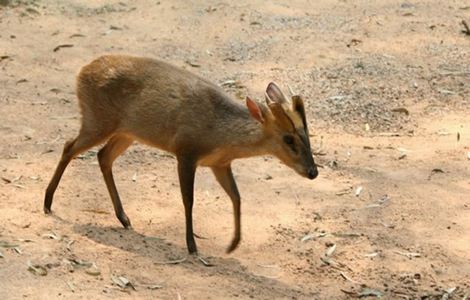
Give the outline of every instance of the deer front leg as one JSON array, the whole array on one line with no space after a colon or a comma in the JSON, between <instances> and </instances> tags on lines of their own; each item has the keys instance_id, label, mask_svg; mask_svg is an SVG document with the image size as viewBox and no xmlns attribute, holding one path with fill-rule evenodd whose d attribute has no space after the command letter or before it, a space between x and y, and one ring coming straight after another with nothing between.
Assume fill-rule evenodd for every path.
<instances>
[{"instance_id":1,"label":"deer front leg","mask_svg":"<svg viewBox=\"0 0 470 300\"><path fill-rule=\"evenodd\" d=\"M227 253L234 251L237 247L240 241L241 237L241 207L240 196L230 165L223 167L212 167L212 170L217 180L222 187L229 196L232 202L233 206L234 217L235 227L235 231L233 239L230 245L227 249Z\"/></svg>"},{"instance_id":2,"label":"deer front leg","mask_svg":"<svg viewBox=\"0 0 470 300\"><path fill-rule=\"evenodd\" d=\"M177 156L178 164L178 172L181 192L185 211L186 229L186 238L187 248L190 254L197 254L197 247L194 238L192 222L192 211L194 199L194 182L196 167L195 159L189 157L181 156Z\"/></svg>"}]
</instances>

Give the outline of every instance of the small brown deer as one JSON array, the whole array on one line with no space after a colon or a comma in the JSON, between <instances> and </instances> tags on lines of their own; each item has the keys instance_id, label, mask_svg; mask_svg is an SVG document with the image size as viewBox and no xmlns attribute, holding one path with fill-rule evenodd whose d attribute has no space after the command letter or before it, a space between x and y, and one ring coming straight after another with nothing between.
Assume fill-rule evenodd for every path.
<instances>
[{"instance_id":1,"label":"small brown deer","mask_svg":"<svg viewBox=\"0 0 470 300\"><path fill-rule=\"evenodd\" d=\"M112 200L116 216L125 228L132 226L123 209L113 177L112 168L114 160L126 150L135 140L173 153L177 159L177 167L186 220L186 242L189 253L197 254L192 224L193 190L196 167L201 166L210 167L219 183L232 200L235 223L235 234L227 252L233 251L238 245L241 237L240 196L231 169L231 162L235 159L268 154L276 156L285 164L301 175L310 179L316 178L318 173L311 151L304 106L302 96L293 96L291 105L277 85L270 82L265 93L267 105L258 103L247 97L246 107L232 100L216 85L190 72L154 59L119 55L107 55L98 58L82 68L77 79L77 94L82 116L81 128L77 137L66 143L59 163L45 193L44 212L50 214L54 194L63 173L70 161L79 154L96 145L106 143L98 153L99 165Z\"/></svg>"}]
</instances>

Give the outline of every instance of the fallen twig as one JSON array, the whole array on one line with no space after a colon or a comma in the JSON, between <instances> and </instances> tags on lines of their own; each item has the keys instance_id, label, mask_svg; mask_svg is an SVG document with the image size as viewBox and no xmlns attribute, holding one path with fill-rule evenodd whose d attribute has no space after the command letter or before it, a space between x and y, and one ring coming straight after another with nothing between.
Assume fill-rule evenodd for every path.
<instances>
[{"instance_id":1,"label":"fallen twig","mask_svg":"<svg viewBox=\"0 0 470 300\"><path fill-rule=\"evenodd\" d=\"M183 262L187 260L187 258L181 258L183 259L172 260L160 262L154 262L154 264L164 265L169 264L178 264Z\"/></svg>"},{"instance_id":2,"label":"fallen twig","mask_svg":"<svg viewBox=\"0 0 470 300\"><path fill-rule=\"evenodd\" d=\"M349 194L353 189L353 187L351 186L347 188L339 191L335 193L337 194L336 195L340 196L342 195Z\"/></svg>"},{"instance_id":3,"label":"fallen twig","mask_svg":"<svg viewBox=\"0 0 470 300\"><path fill-rule=\"evenodd\" d=\"M396 250L395 249L394 253L404 256L408 257L410 259L416 257L420 257L421 255L420 253L414 252L403 252Z\"/></svg>"},{"instance_id":4,"label":"fallen twig","mask_svg":"<svg viewBox=\"0 0 470 300\"><path fill-rule=\"evenodd\" d=\"M209 239L206 237L202 236L195 233L193 233L194 237L198 238L199 239Z\"/></svg>"},{"instance_id":5,"label":"fallen twig","mask_svg":"<svg viewBox=\"0 0 470 300\"><path fill-rule=\"evenodd\" d=\"M446 173L441 169L437 168L433 168L435 169L432 169L430 175L428 176L428 180L432 180L431 179L433 176L434 175L438 173Z\"/></svg>"},{"instance_id":6,"label":"fallen twig","mask_svg":"<svg viewBox=\"0 0 470 300\"><path fill-rule=\"evenodd\" d=\"M201 256L197 256L198 260L202 262L204 266L209 267L214 266L214 265L206 260L202 257Z\"/></svg>"},{"instance_id":7,"label":"fallen twig","mask_svg":"<svg viewBox=\"0 0 470 300\"><path fill-rule=\"evenodd\" d=\"M53 50L53 52L57 52L58 51L62 48L69 48L75 46L72 44L63 44L56 46Z\"/></svg>"},{"instance_id":8,"label":"fallen twig","mask_svg":"<svg viewBox=\"0 0 470 300\"><path fill-rule=\"evenodd\" d=\"M355 284L361 284L361 283L352 279L343 272L341 270L340 274L343 278Z\"/></svg>"}]
</instances>

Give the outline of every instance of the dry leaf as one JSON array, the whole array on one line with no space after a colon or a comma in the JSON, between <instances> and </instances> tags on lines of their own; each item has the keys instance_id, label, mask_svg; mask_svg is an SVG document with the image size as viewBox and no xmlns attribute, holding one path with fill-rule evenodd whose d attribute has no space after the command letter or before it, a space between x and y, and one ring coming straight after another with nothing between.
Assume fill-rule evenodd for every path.
<instances>
[{"instance_id":1,"label":"dry leaf","mask_svg":"<svg viewBox=\"0 0 470 300\"><path fill-rule=\"evenodd\" d=\"M0 239L0 247L7 248L14 248L20 246L17 244L12 244L8 242L5 241L1 241Z\"/></svg>"},{"instance_id":2,"label":"dry leaf","mask_svg":"<svg viewBox=\"0 0 470 300\"><path fill-rule=\"evenodd\" d=\"M339 195L344 195L350 193L352 191L353 187L351 187L353 186L349 187L340 191L336 192L336 195L341 196Z\"/></svg>"},{"instance_id":3,"label":"dry leaf","mask_svg":"<svg viewBox=\"0 0 470 300\"><path fill-rule=\"evenodd\" d=\"M154 284L152 285L146 285L145 287L148 289L153 290L160 289L164 287L163 285Z\"/></svg>"},{"instance_id":4,"label":"dry leaf","mask_svg":"<svg viewBox=\"0 0 470 300\"><path fill-rule=\"evenodd\" d=\"M34 265L29 261L28 262L28 270L34 274L40 276L46 276L47 274L47 269L44 267L38 264Z\"/></svg>"},{"instance_id":5,"label":"dry leaf","mask_svg":"<svg viewBox=\"0 0 470 300\"><path fill-rule=\"evenodd\" d=\"M391 198L387 195L384 195L377 201L378 203L371 204L366 206L365 208L375 208L384 206L390 199Z\"/></svg>"},{"instance_id":6,"label":"dry leaf","mask_svg":"<svg viewBox=\"0 0 470 300\"><path fill-rule=\"evenodd\" d=\"M421 255L420 253L414 252L409 252L393 251L396 253L400 255L406 256L407 257L411 259L412 258L416 257L420 257Z\"/></svg>"},{"instance_id":7,"label":"dry leaf","mask_svg":"<svg viewBox=\"0 0 470 300\"><path fill-rule=\"evenodd\" d=\"M336 244L334 244L328 248L325 253L326 258L327 257L331 257L334 253L336 249Z\"/></svg>"},{"instance_id":8,"label":"dry leaf","mask_svg":"<svg viewBox=\"0 0 470 300\"><path fill-rule=\"evenodd\" d=\"M227 80L221 83L220 82L220 86L235 86L237 82L236 80Z\"/></svg>"},{"instance_id":9,"label":"dry leaf","mask_svg":"<svg viewBox=\"0 0 470 300\"><path fill-rule=\"evenodd\" d=\"M275 268L279 269L280 267L277 265L269 265L257 264L257 266L264 268Z\"/></svg>"},{"instance_id":10,"label":"dry leaf","mask_svg":"<svg viewBox=\"0 0 470 300\"><path fill-rule=\"evenodd\" d=\"M111 276L111 280L112 280L114 284L122 288L125 288L125 286L123 282L117 277L115 276Z\"/></svg>"},{"instance_id":11,"label":"dry leaf","mask_svg":"<svg viewBox=\"0 0 470 300\"><path fill-rule=\"evenodd\" d=\"M364 297L374 296L380 298L384 295L383 294L382 292L378 290L365 287L358 293L359 298Z\"/></svg>"},{"instance_id":12,"label":"dry leaf","mask_svg":"<svg viewBox=\"0 0 470 300\"><path fill-rule=\"evenodd\" d=\"M354 38L346 45L349 49L349 47L358 45L362 43L363 42L359 39Z\"/></svg>"},{"instance_id":13,"label":"dry leaf","mask_svg":"<svg viewBox=\"0 0 470 300\"><path fill-rule=\"evenodd\" d=\"M304 236L301 238L301 242L304 242L309 240L318 238L319 237L323 237L327 235L326 233L316 233L312 234L308 234Z\"/></svg>"},{"instance_id":14,"label":"dry leaf","mask_svg":"<svg viewBox=\"0 0 470 300\"><path fill-rule=\"evenodd\" d=\"M355 196L358 197L362 191L364 189L362 188L364 187L361 186L357 187L357 188L355 192Z\"/></svg>"},{"instance_id":15,"label":"dry leaf","mask_svg":"<svg viewBox=\"0 0 470 300\"><path fill-rule=\"evenodd\" d=\"M445 130L441 130L437 131L438 136L439 135L442 136L450 135L451 133Z\"/></svg>"},{"instance_id":16,"label":"dry leaf","mask_svg":"<svg viewBox=\"0 0 470 300\"><path fill-rule=\"evenodd\" d=\"M398 137L401 135L398 133L385 132L383 133L379 133L379 136L390 137Z\"/></svg>"},{"instance_id":17,"label":"dry leaf","mask_svg":"<svg viewBox=\"0 0 470 300\"><path fill-rule=\"evenodd\" d=\"M393 112L403 113L404 114L408 116L409 115L409 111L405 108L401 107L400 108L396 108L391 110Z\"/></svg>"},{"instance_id":18,"label":"dry leaf","mask_svg":"<svg viewBox=\"0 0 470 300\"><path fill-rule=\"evenodd\" d=\"M198 68L201 67L201 64L195 61L191 60L186 60L185 62L192 67Z\"/></svg>"},{"instance_id":19,"label":"dry leaf","mask_svg":"<svg viewBox=\"0 0 470 300\"><path fill-rule=\"evenodd\" d=\"M346 267L345 265L339 262L337 262L331 258L325 257L321 256L323 257L320 257L321 261L327 265L339 270Z\"/></svg>"},{"instance_id":20,"label":"dry leaf","mask_svg":"<svg viewBox=\"0 0 470 300\"><path fill-rule=\"evenodd\" d=\"M361 291L359 292L354 291L350 291L342 289L340 290L343 292L354 297L355 298L360 298L374 296L378 298L382 298L383 294L381 291L374 289L369 288L365 286L363 286Z\"/></svg>"},{"instance_id":21,"label":"dry leaf","mask_svg":"<svg viewBox=\"0 0 470 300\"><path fill-rule=\"evenodd\" d=\"M95 263L92 263L92 266L89 268L85 270L85 273L89 275L96 276L100 275L101 273L99 269L98 268Z\"/></svg>"},{"instance_id":22,"label":"dry leaf","mask_svg":"<svg viewBox=\"0 0 470 300\"><path fill-rule=\"evenodd\" d=\"M15 83L18 84L28 82L28 80L24 78L23 78L19 80Z\"/></svg>"},{"instance_id":23,"label":"dry leaf","mask_svg":"<svg viewBox=\"0 0 470 300\"><path fill-rule=\"evenodd\" d=\"M85 261L78 259L73 258L68 260L71 264L72 266L77 267L81 267L88 268L90 267L95 263L91 262Z\"/></svg>"},{"instance_id":24,"label":"dry leaf","mask_svg":"<svg viewBox=\"0 0 470 300\"><path fill-rule=\"evenodd\" d=\"M13 182L11 180L5 177L1 177L1 178L4 182L9 184L9 183Z\"/></svg>"},{"instance_id":25,"label":"dry leaf","mask_svg":"<svg viewBox=\"0 0 470 300\"><path fill-rule=\"evenodd\" d=\"M29 239L25 239L20 238L16 239L21 242L34 242L34 240Z\"/></svg>"},{"instance_id":26,"label":"dry leaf","mask_svg":"<svg viewBox=\"0 0 470 300\"><path fill-rule=\"evenodd\" d=\"M5 177L1 177L2 180L6 183L13 183L20 180L22 177L22 175L20 175L14 178L15 179L10 179Z\"/></svg>"},{"instance_id":27,"label":"dry leaf","mask_svg":"<svg viewBox=\"0 0 470 300\"><path fill-rule=\"evenodd\" d=\"M130 287L134 290L136 290L134 286L126 277L122 276L112 276L111 278L114 283L123 289Z\"/></svg>"},{"instance_id":28,"label":"dry leaf","mask_svg":"<svg viewBox=\"0 0 470 300\"><path fill-rule=\"evenodd\" d=\"M354 291L349 291L344 289L340 289L341 291L349 295L351 295L357 298L358 297L358 293Z\"/></svg>"},{"instance_id":29,"label":"dry leaf","mask_svg":"<svg viewBox=\"0 0 470 300\"><path fill-rule=\"evenodd\" d=\"M61 240L62 238L61 236L56 234L57 233L52 232L51 233L47 233L42 235L43 238L47 238L57 240Z\"/></svg>"},{"instance_id":30,"label":"dry leaf","mask_svg":"<svg viewBox=\"0 0 470 300\"><path fill-rule=\"evenodd\" d=\"M362 235L358 233L343 233L339 232L337 233L333 233L334 236L339 237L359 237Z\"/></svg>"},{"instance_id":31,"label":"dry leaf","mask_svg":"<svg viewBox=\"0 0 470 300\"><path fill-rule=\"evenodd\" d=\"M97 151L93 150L89 150L81 154L76 157L77 159L86 160L90 159L91 158L96 156L97 155ZM63 119L66 117L61 117L63 118L56 118L59 119Z\"/></svg>"},{"instance_id":32,"label":"dry leaf","mask_svg":"<svg viewBox=\"0 0 470 300\"><path fill-rule=\"evenodd\" d=\"M434 175L438 173L445 173L442 169L438 168L434 168L433 170L432 168L430 175L429 174L428 179L429 181L432 177Z\"/></svg>"},{"instance_id":33,"label":"dry leaf","mask_svg":"<svg viewBox=\"0 0 470 300\"><path fill-rule=\"evenodd\" d=\"M439 92L446 95L455 95L456 93L456 92L449 90L445 89L441 89L437 91Z\"/></svg>"},{"instance_id":34,"label":"dry leaf","mask_svg":"<svg viewBox=\"0 0 470 300\"><path fill-rule=\"evenodd\" d=\"M118 26L112 25L111 25L109 29L112 30L122 30L124 29Z\"/></svg>"},{"instance_id":35,"label":"dry leaf","mask_svg":"<svg viewBox=\"0 0 470 300\"><path fill-rule=\"evenodd\" d=\"M199 261L200 261L205 265L203 266L209 267L214 266L213 264L205 260L203 257L199 256L197 257Z\"/></svg>"},{"instance_id":36,"label":"dry leaf","mask_svg":"<svg viewBox=\"0 0 470 300\"><path fill-rule=\"evenodd\" d=\"M71 247L75 241L74 240L70 240L67 244L66 248L67 248L68 251L71 251Z\"/></svg>"},{"instance_id":37,"label":"dry leaf","mask_svg":"<svg viewBox=\"0 0 470 300\"><path fill-rule=\"evenodd\" d=\"M323 257L320 257L320 260L327 265L331 265L332 261L331 259Z\"/></svg>"},{"instance_id":38,"label":"dry leaf","mask_svg":"<svg viewBox=\"0 0 470 300\"><path fill-rule=\"evenodd\" d=\"M451 288L450 288L445 291L448 296L450 296L457 288L458 287L453 287Z\"/></svg>"}]
</instances>

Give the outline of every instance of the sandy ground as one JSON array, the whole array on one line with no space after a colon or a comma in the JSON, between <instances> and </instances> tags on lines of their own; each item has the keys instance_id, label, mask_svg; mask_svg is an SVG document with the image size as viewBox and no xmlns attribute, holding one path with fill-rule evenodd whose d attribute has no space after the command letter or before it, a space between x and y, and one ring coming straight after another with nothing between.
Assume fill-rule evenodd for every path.
<instances>
[{"instance_id":1,"label":"sandy ground","mask_svg":"<svg viewBox=\"0 0 470 300\"><path fill-rule=\"evenodd\" d=\"M385 299L463 299L470 294L470 37L463 33L462 20L470 21L469 1L308 1L181 1L120 1L46 0L42 1L14 1L0 8L0 299L78 299L123 298L192 299L348 299L358 297L381 297ZM323 168L317 180L308 182L271 157L235 161L234 169L242 197L243 241L233 255L224 254L233 232L231 203L206 168L197 172L194 221L200 253L215 266L207 267L187 255L184 239L184 218L174 158L156 149L135 144L115 163L115 176L126 211L135 229L123 230L116 218L96 161L96 150L88 152L71 162L56 194L52 217L42 213L44 190L60 157L64 142L77 134L80 119L74 94L74 78L80 67L102 53L125 53L159 58L191 70L221 84L234 99L240 100L248 94L261 100L266 85L271 79L302 93L307 99L312 145Z\"/></svg>"}]
</instances>

